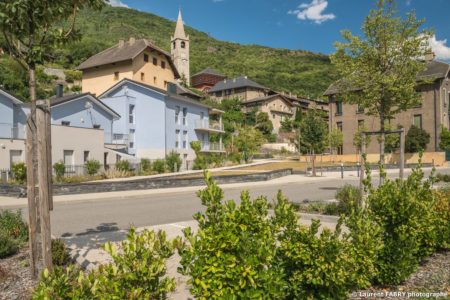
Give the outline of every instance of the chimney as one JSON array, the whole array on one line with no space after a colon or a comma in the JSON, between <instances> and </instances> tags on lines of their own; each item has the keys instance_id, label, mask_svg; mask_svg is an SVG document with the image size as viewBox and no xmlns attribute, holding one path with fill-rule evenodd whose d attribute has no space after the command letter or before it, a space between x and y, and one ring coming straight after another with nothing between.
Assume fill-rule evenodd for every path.
<instances>
[{"instance_id":1,"label":"chimney","mask_svg":"<svg viewBox=\"0 0 450 300\"><path fill-rule=\"evenodd\" d=\"M62 83L58 83L56 86L56 98L60 98L63 97L64 93L64 85Z\"/></svg>"},{"instance_id":2,"label":"chimney","mask_svg":"<svg viewBox=\"0 0 450 300\"><path fill-rule=\"evenodd\" d=\"M430 49L425 55L425 61L428 62L432 61L434 60L436 56L434 52Z\"/></svg>"},{"instance_id":3,"label":"chimney","mask_svg":"<svg viewBox=\"0 0 450 300\"><path fill-rule=\"evenodd\" d=\"M130 37L129 41L130 45L133 45L135 43L136 39L134 37Z\"/></svg>"},{"instance_id":4,"label":"chimney","mask_svg":"<svg viewBox=\"0 0 450 300\"><path fill-rule=\"evenodd\" d=\"M121 48L123 47L125 43L124 40L119 40L119 42L118 47Z\"/></svg>"}]
</instances>

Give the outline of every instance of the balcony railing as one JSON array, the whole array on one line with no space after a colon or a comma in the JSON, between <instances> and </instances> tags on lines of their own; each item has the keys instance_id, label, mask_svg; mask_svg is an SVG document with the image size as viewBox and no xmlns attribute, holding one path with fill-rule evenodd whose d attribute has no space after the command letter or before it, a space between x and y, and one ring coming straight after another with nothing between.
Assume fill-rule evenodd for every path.
<instances>
[{"instance_id":1,"label":"balcony railing","mask_svg":"<svg viewBox=\"0 0 450 300\"><path fill-rule=\"evenodd\" d=\"M224 148L223 143L215 142L212 142L208 143L203 143L202 146L202 152L224 152Z\"/></svg>"},{"instance_id":2,"label":"balcony railing","mask_svg":"<svg viewBox=\"0 0 450 300\"><path fill-rule=\"evenodd\" d=\"M19 125L13 126L12 124L0 123L0 138L9 139L25 139L25 126L23 125Z\"/></svg>"},{"instance_id":3,"label":"balcony railing","mask_svg":"<svg viewBox=\"0 0 450 300\"><path fill-rule=\"evenodd\" d=\"M208 120L196 120L195 125L195 129L200 130L214 131L218 131L223 132L224 130L223 124L216 122L211 122Z\"/></svg>"},{"instance_id":4,"label":"balcony railing","mask_svg":"<svg viewBox=\"0 0 450 300\"><path fill-rule=\"evenodd\" d=\"M123 145L123 144L127 145L130 139L128 134L113 134L112 144L114 144Z\"/></svg>"}]
</instances>

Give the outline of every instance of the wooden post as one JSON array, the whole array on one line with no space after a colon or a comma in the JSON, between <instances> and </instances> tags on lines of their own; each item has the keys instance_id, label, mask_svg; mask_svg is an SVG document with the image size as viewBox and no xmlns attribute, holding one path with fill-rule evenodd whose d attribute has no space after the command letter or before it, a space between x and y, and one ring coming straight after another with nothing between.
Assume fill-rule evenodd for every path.
<instances>
[{"instance_id":1,"label":"wooden post","mask_svg":"<svg viewBox=\"0 0 450 300\"><path fill-rule=\"evenodd\" d=\"M39 258L38 251L37 230L38 216L38 212L36 202L35 178L34 165L34 159L33 134L35 131L35 123L32 117L33 116L29 116L27 121L26 138L26 153L27 175L27 196L28 200L29 230L30 263L30 270L33 278L36 279L38 275L38 266L37 266Z\"/></svg>"},{"instance_id":2,"label":"wooden post","mask_svg":"<svg viewBox=\"0 0 450 300\"><path fill-rule=\"evenodd\" d=\"M404 179L404 173L405 155L405 131L403 127L400 132L400 173L399 175L400 179Z\"/></svg>"},{"instance_id":3,"label":"wooden post","mask_svg":"<svg viewBox=\"0 0 450 300\"><path fill-rule=\"evenodd\" d=\"M48 179L49 181L47 146L47 136L46 111L48 108L45 101L39 101L36 113L37 126L38 162L39 192L40 222L41 228L42 250L42 254L44 266L50 271L53 270L51 250L51 236L50 219L49 202L50 204L49 195L49 186Z\"/></svg>"}]
</instances>

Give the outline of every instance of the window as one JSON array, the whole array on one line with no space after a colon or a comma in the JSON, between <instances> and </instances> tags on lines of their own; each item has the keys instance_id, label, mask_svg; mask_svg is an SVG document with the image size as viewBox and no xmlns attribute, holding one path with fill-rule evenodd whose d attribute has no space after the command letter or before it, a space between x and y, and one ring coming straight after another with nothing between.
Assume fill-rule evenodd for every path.
<instances>
[{"instance_id":1,"label":"window","mask_svg":"<svg viewBox=\"0 0 450 300\"><path fill-rule=\"evenodd\" d=\"M99 124L94 124L93 127L95 129L100 129L101 127L101 125Z\"/></svg>"},{"instance_id":2,"label":"window","mask_svg":"<svg viewBox=\"0 0 450 300\"><path fill-rule=\"evenodd\" d=\"M342 111L343 111L342 107L342 103L343 102L339 101L337 102L336 103L336 115L342 115Z\"/></svg>"},{"instance_id":3,"label":"window","mask_svg":"<svg viewBox=\"0 0 450 300\"><path fill-rule=\"evenodd\" d=\"M180 130L176 130L175 133L176 134L175 147L176 148L178 149L180 145Z\"/></svg>"},{"instance_id":4,"label":"window","mask_svg":"<svg viewBox=\"0 0 450 300\"><path fill-rule=\"evenodd\" d=\"M145 74L146 73L142 72L140 74L141 81L145 81Z\"/></svg>"},{"instance_id":5,"label":"window","mask_svg":"<svg viewBox=\"0 0 450 300\"><path fill-rule=\"evenodd\" d=\"M165 61L161 61L161 65L162 69L165 69L166 67L166 62Z\"/></svg>"},{"instance_id":6,"label":"window","mask_svg":"<svg viewBox=\"0 0 450 300\"><path fill-rule=\"evenodd\" d=\"M215 93L216 97L221 97L222 95L222 91L217 92Z\"/></svg>"},{"instance_id":7,"label":"window","mask_svg":"<svg viewBox=\"0 0 450 300\"><path fill-rule=\"evenodd\" d=\"M204 118L204 112L201 112L200 114L200 118L203 122Z\"/></svg>"},{"instance_id":8,"label":"window","mask_svg":"<svg viewBox=\"0 0 450 300\"><path fill-rule=\"evenodd\" d=\"M358 128L363 128L364 126L364 120L358 120Z\"/></svg>"},{"instance_id":9,"label":"window","mask_svg":"<svg viewBox=\"0 0 450 300\"><path fill-rule=\"evenodd\" d=\"M149 57L148 54L144 54L144 62L148 62L149 61Z\"/></svg>"},{"instance_id":10,"label":"window","mask_svg":"<svg viewBox=\"0 0 450 300\"><path fill-rule=\"evenodd\" d=\"M225 96L231 95L232 94L232 90L230 89L226 90L225 91Z\"/></svg>"},{"instance_id":11,"label":"window","mask_svg":"<svg viewBox=\"0 0 450 300\"><path fill-rule=\"evenodd\" d=\"M187 108L183 108L183 125L186 126L187 124Z\"/></svg>"},{"instance_id":12,"label":"window","mask_svg":"<svg viewBox=\"0 0 450 300\"><path fill-rule=\"evenodd\" d=\"M119 80L119 72L114 72L114 80L117 80L115 81Z\"/></svg>"},{"instance_id":13,"label":"window","mask_svg":"<svg viewBox=\"0 0 450 300\"><path fill-rule=\"evenodd\" d=\"M84 159L84 163L87 163L85 162L89 161L90 151L84 151L83 155Z\"/></svg>"},{"instance_id":14,"label":"window","mask_svg":"<svg viewBox=\"0 0 450 300\"><path fill-rule=\"evenodd\" d=\"M63 161L65 166L73 166L74 164L74 151L72 150L63 150L63 157L64 161Z\"/></svg>"},{"instance_id":15,"label":"window","mask_svg":"<svg viewBox=\"0 0 450 300\"><path fill-rule=\"evenodd\" d=\"M183 50L186 46L186 45L185 41L181 41L181 48L183 48Z\"/></svg>"},{"instance_id":16,"label":"window","mask_svg":"<svg viewBox=\"0 0 450 300\"><path fill-rule=\"evenodd\" d=\"M23 154L22 150L10 150L10 166L11 166L16 163L23 162Z\"/></svg>"},{"instance_id":17,"label":"window","mask_svg":"<svg viewBox=\"0 0 450 300\"><path fill-rule=\"evenodd\" d=\"M168 82L166 81L164 81L164 87L167 88L168 84Z\"/></svg>"},{"instance_id":18,"label":"window","mask_svg":"<svg viewBox=\"0 0 450 300\"><path fill-rule=\"evenodd\" d=\"M156 83L157 85L157 78L155 75L153 79L155 85Z\"/></svg>"},{"instance_id":19,"label":"window","mask_svg":"<svg viewBox=\"0 0 450 300\"><path fill-rule=\"evenodd\" d=\"M338 131L339 129L342 133L343 129L343 123L341 122L337 122L336 124Z\"/></svg>"},{"instance_id":20,"label":"window","mask_svg":"<svg viewBox=\"0 0 450 300\"><path fill-rule=\"evenodd\" d=\"M176 49L176 42L174 40L173 45L173 49Z\"/></svg>"},{"instance_id":21,"label":"window","mask_svg":"<svg viewBox=\"0 0 450 300\"><path fill-rule=\"evenodd\" d=\"M422 129L422 115L414 115L413 120L413 125L417 127Z\"/></svg>"},{"instance_id":22,"label":"window","mask_svg":"<svg viewBox=\"0 0 450 300\"><path fill-rule=\"evenodd\" d=\"M129 122L130 124L134 124L135 119L134 117L135 105L131 104L129 106Z\"/></svg>"},{"instance_id":23,"label":"window","mask_svg":"<svg viewBox=\"0 0 450 300\"><path fill-rule=\"evenodd\" d=\"M129 148L134 149L134 139L135 129L130 129L129 132L129 140L130 140L129 144Z\"/></svg>"},{"instance_id":24,"label":"window","mask_svg":"<svg viewBox=\"0 0 450 300\"><path fill-rule=\"evenodd\" d=\"M70 121L61 121L61 125L66 126L70 126Z\"/></svg>"},{"instance_id":25,"label":"window","mask_svg":"<svg viewBox=\"0 0 450 300\"><path fill-rule=\"evenodd\" d=\"M184 149L188 149L188 133L187 131L183 131L183 147Z\"/></svg>"},{"instance_id":26,"label":"window","mask_svg":"<svg viewBox=\"0 0 450 300\"><path fill-rule=\"evenodd\" d=\"M179 118L180 110L180 106L176 106L175 111L175 123L178 124L179 124Z\"/></svg>"},{"instance_id":27,"label":"window","mask_svg":"<svg viewBox=\"0 0 450 300\"><path fill-rule=\"evenodd\" d=\"M157 58L153 58L153 65L157 66L158 63Z\"/></svg>"},{"instance_id":28,"label":"window","mask_svg":"<svg viewBox=\"0 0 450 300\"><path fill-rule=\"evenodd\" d=\"M364 113L364 106L363 106L359 104L358 103L357 112L358 113Z\"/></svg>"}]
</instances>

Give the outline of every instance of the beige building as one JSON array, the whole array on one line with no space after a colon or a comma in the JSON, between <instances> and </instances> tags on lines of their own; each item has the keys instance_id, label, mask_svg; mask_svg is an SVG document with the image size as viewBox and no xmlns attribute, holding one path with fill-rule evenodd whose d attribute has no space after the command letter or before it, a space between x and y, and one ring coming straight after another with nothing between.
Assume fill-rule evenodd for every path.
<instances>
[{"instance_id":1,"label":"beige building","mask_svg":"<svg viewBox=\"0 0 450 300\"><path fill-rule=\"evenodd\" d=\"M133 37L128 41L121 40L118 44L91 57L76 68L83 72L82 79L82 92L85 93L89 92L98 96L117 83L121 80L126 78L146 84L157 88L166 90L169 82L175 83L180 76L170 54L162 50L146 39L135 40Z\"/></svg>"},{"instance_id":2,"label":"beige building","mask_svg":"<svg viewBox=\"0 0 450 300\"><path fill-rule=\"evenodd\" d=\"M449 98L450 88L449 75L450 65L442 62L434 61L429 61L426 70L422 72L419 77L422 79L433 79L432 83L424 85L420 85L417 89L422 93L422 104L399 114L389 123L394 130L400 127L405 128L406 133L413 124L423 129L429 133L431 137L430 142L427 146L426 151L439 151L439 138L442 128L449 128ZM363 126L369 131L378 131L380 127L379 124L379 119L373 116L367 116L364 109L360 108L356 105L344 104L338 93L336 86L331 85L324 94L329 97L329 120L330 128L338 128L342 130L344 137L344 143L342 148L339 152L345 154L350 154L357 153L357 150L353 143L354 136L357 131L359 126ZM379 145L376 137L372 137L372 140L367 149L367 153L379 153Z\"/></svg>"}]
</instances>

